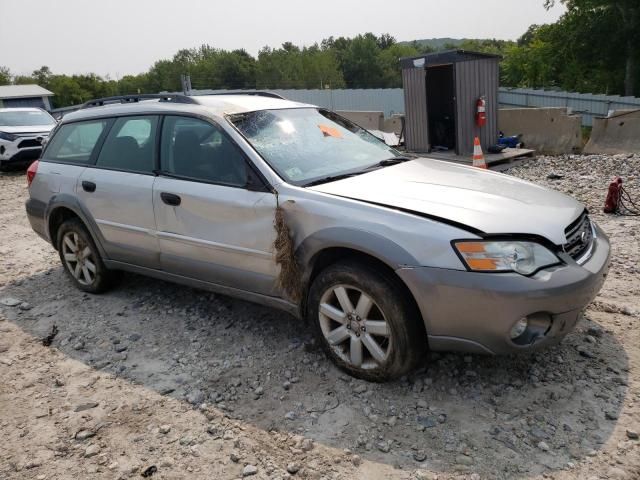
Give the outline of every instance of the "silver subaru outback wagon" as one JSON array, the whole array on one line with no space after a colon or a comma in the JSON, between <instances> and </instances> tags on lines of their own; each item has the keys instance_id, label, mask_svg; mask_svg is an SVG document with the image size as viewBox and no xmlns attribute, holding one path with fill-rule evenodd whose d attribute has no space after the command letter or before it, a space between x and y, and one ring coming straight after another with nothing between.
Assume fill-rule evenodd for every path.
<instances>
[{"instance_id":1,"label":"silver subaru outback wagon","mask_svg":"<svg viewBox=\"0 0 640 480\"><path fill-rule=\"evenodd\" d=\"M382 381L408 373L428 349L493 354L525 352L558 342L574 327L584 309L600 290L609 267L609 240L580 203L567 196L506 175L429 159L401 155L356 125L327 110L266 95L248 95L125 97L99 100L68 116L57 126L39 162L32 165L27 174L30 197L25 208L33 229L55 247L72 282L83 291L99 293L113 285L116 271L131 271L280 308L309 321L328 356L345 371L364 379Z\"/></svg>"}]
</instances>

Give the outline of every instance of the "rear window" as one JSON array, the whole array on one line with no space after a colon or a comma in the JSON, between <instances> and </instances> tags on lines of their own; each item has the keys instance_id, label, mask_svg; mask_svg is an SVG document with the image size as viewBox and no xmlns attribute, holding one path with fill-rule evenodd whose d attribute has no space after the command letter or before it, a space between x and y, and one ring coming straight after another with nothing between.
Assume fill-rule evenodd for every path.
<instances>
[{"instance_id":1,"label":"rear window","mask_svg":"<svg viewBox=\"0 0 640 480\"><path fill-rule=\"evenodd\" d=\"M108 121L104 119L100 120L74 123L62 125L49 142L43 159L78 164L88 164L94 149L98 140L106 128Z\"/></svg>"}]
</instances>

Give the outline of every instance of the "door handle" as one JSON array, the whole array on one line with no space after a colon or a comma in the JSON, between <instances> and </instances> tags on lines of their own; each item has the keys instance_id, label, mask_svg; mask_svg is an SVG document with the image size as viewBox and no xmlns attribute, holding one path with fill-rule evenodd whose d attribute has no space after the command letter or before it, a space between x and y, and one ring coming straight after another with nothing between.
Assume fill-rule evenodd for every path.
<instances>
[{"instance_id":1,"label":"door handle","mask_svg":"<svg viewBox=\"0 0 640 480\"><path fill-rule=\"evenodd\" d=\"M82 181L82 187L84 191L89 192L94 192L96 189L96 184L92 182L88 181Z\"/></svg>"},{"instance_id":2,"label":"door handle","mask_svg":"<svg viewBox=\"0 0 640 480\"><path fill-rule=\"evenodd\" d=\"M179 206L181 203L181 197L171 193L163 192L159 195L164 203L171 206Z\"/></svg>"}]
</instances>

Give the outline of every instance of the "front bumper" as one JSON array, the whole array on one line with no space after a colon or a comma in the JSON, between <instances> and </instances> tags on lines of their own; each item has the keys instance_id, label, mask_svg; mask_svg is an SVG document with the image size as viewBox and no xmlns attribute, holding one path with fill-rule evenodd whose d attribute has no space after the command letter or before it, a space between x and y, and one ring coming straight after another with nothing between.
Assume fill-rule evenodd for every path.
<instances>
[{"instance_id":1,"label":"front bumper","mask_svg":"<svg viewBox=\"0 0 640 480\"><path fill-rule=\"evenodd\" d=\"M402 268L396 271L412 292L422 314L428 336L429 345L432 350L451 350L475 353L506 354L523 351L529 351L557 343L573 329L585 307L594 299L602 286L608 271L610 259L610 245L605 233L596 226L596 237L590 258L582 266L571 260L566 264L543 270L529 278L515 273L480 273L424 267L414 268ZM519 345L513 342L510 337L511 328L522 316L551 322L547 332L530 343Z\"/></svg>"},{"instance_id":2,"label":"front bumper","mask_svg":"<svg viewBox=\"0 0 640 480\"><path fill-rule=\"evenodd\" d=\"M18 165L27 164L39 158L42 151L42 146L26 146L36 141L36 138L41 138L44 136L41 135L37 137L21 137L12 142L0 140L0 166L13 165Z\"/></svg>"}]
</instances>

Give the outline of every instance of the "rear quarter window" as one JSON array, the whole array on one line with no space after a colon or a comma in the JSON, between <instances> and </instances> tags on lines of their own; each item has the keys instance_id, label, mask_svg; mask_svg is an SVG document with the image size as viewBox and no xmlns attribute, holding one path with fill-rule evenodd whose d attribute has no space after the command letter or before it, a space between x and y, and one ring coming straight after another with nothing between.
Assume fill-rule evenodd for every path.
<instances>
[{"instance_id":1,"label":"rear quarter window","mask_svg":"<svg viewBox=\"0 0 640 480\"><path fill-rule=\"evenodd\" d=\"M108 120L103 119L100 120L72 123L63 125L58 129L53 137L49 142L43 159L48 160L76 164L88 164L91 159L92 154L96 144L107 126Z\"/></svg>"}]
</instances>

